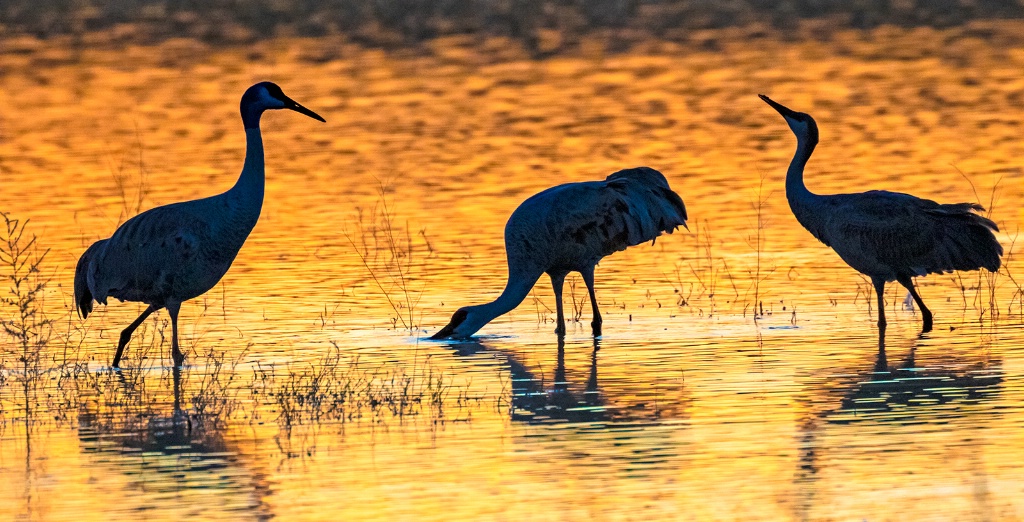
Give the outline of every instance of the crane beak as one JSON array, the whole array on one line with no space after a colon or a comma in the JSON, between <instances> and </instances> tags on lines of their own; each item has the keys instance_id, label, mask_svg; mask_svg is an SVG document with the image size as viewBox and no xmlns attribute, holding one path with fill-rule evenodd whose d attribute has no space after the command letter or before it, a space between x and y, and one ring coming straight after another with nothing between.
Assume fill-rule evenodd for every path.
<instances>
[{"instance_id":1,"label":"crane beak","mask_svg":"<svg viewBox=\"0 0 1024 522\"><path fill-rule=\"evenodd\" d=\"M444 327L433 335L428 338L431 340L440 340L447 339L454 331L455 327L450 323Z\"/></svg>"},{"instance_id":2,"label":"crane beak","mask_svg":"<svg viewBox=\"0 0 1024 522\"><path fill-rule=\"evenodd\" d=\"M794 116L796 112L774 101L765 95L759 94L759 98L763 100L777 111L784 117L789 118Z\"/></svg>"},{"instance_id":3,"label":"crane beak","mask_svg":"<svg viewBox=\"0 0 1024 522\"><path fill-rule=\"evenodd\" d=\"M326 123L326 120L319 115L313 111L303 106L297 102L289 98L285 97L286 99L283 100L285 104L285 108L298 112L305 115L322 122Z\"/></svg>"}]
</instances>

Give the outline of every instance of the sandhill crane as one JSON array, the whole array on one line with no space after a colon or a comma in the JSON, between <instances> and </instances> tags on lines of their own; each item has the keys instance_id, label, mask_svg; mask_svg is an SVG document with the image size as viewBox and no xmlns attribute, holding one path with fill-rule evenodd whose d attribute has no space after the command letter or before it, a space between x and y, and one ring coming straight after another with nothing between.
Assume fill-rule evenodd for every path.
<instances>
[{"instance_id":1,"label":"sandhill crane","mask_svg":"<svg viewBox=\"0 0 1024 522\"><path fill-rule=\"evenodd\" d=\"M804 168L818 142L818 128L810 115L793 111L763 95L758 96L782 115L797 138L797 149L787 172L786 193L791 209L798 221L820 241L834 250L852 268L870 277L877 293L880 340L884 338L886 322L884 311L884 284L895 279L908 290L922 312L924 334L932 329L932 315L915 289L912 278L929 274L985 268L993 272L999 269L1003 250L992 232L999 230L994 222L973 212L985 210L976 203L943 204L906 194L878 190L849 194L819 195L808 191L803 180Z\"/></svg>"},{"instance_id":2,"label":"sandhill crane","mask_svg":"<svg viewBox=\"0 0 1024 522\"><path fill-rule=\"evenodd\" d=\"M449 324L433 335L431 339L468 338L489 322L519 305L542 274L547 273L551 279L557 306L557 334L564 335L565 331L562 297L563 278L571 271L580 272L588 289L593 312L592 328L594 336L600 336L602 323L594 288L594 268L603 257L635 245L654 240L663 232L671 233L679 226L685 227L686 213L682 199L670 189L667 180L659 171L646 167L621 170L609 176L605 180L564 184L550 188L529 198L514 211L505 226L505 243L509 274L505 289L495 301L483 305L463 307L455 312Z\"/></svg>"},{"instance_id":3,"label":"sandhill crane","mask_svg":"<svg viewBox=\"0 0 1024 522\"><path fill-rule=\"evenodd\" d=\"M324 122L322 117L292 100L275 83L263 82L251 86L241 97L240 109L246 136L246 156L240 176L234 186L222 194L197 200L175 203L151 209L128 220L108 239L98 241L88 248L77 264L74 284L75 298L80 316L85 319L92 310L92 300L105 305L109 295L123 301L141 302L149 305L137 319L122 331L112 366L118 368L123 350L135 329L151 314L161 308L167 308L172 321L172 355L175 366L181 366L185 358L179 349L177 319L181 303L201 295L213 287L227 271L259 217L264 194L265 176L264 155L259 123L264 110L289 109Z\"/></svg>"}]
</instances>

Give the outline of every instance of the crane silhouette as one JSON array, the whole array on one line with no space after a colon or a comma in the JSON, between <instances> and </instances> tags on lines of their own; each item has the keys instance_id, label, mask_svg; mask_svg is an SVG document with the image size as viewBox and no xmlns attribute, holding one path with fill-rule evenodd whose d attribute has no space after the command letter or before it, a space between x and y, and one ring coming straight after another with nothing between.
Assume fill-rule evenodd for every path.
<instances>
[{"instance_id":1,"label":"crane silhouette","mask_svg":"<svg viewBox=\"0 0 1024 522\"><path fill-rule=\"evenodd\" d=\"M912 277L930 274L984 268L993 272L999 269L1003 250L992 231L999 231L994 222L974 212L985 210L976 203L943 204L906 194L875 190L849 194L819 195L808 191L803 180L804 168L818 142L818 130L814 119L808 114L796 112L762 95L758 96L782 115L797 138L797 148L786 176L786 193L791 209L798 221L820 241L834 250L849 266L871 278L878 300L880 343L886 326L884 307L884 284L894 279L908 290L922 312L924 333L932 330L933 317L915 288Z\"/></svg>"},{"instance_id":2,"label":"crane silhouette","mask_svg":"<svg viewBox=\"0 0 1024 522\"><path fill-rule=\"evenodd\" d=\"M483 305L463 307L454 313L449 324L433 335L431 339L468 338L489 322L519 305L542 274L547 273L551 279L557 306L557 334L564 335L565 325L562 301L563 282L568 272L579 271L587 287L593 312L592 328L594 336L600 336L602 323L594 288L594 268L603 257L635 245L654 240L663 232L671 233L679 226L686 227L686 212L682 199L671 190L666 179L659 171L646 167L618 171L604 180L564 184L547 189L529 198L514 211L505 226L505 243L509 275L505 289L495 301Z\"/></svg>"},{"instance_id":3,"label":"crane silhouette","mask_svg":"<svg viewBox=\"0 0 1024 522\"><path fill-rule=\"evenodd\" d=\"M264 110L289 109L324 122L322 117L291 99L274 83L263 82L251 86L241 97L240 109L246 136L246 156L240 176L232 189L215 196L157 207L129 219L108 239L97 241L86 250L76 266L74 286L75 300L80 315L84 320L92 310L94 300L105 305L109 296L124 301L142 302L148 305L139 317L122 331L112 366L119 367L121 356L135 329L151 314L161 308L167 308L172 324L172 358L176 367L183 365L184 357L179 348L177 320L181 303L201 295L213 287L227 271L258 219L264 195L265 175L264 154L259 123Z\"/></svg>"}]
</instances>

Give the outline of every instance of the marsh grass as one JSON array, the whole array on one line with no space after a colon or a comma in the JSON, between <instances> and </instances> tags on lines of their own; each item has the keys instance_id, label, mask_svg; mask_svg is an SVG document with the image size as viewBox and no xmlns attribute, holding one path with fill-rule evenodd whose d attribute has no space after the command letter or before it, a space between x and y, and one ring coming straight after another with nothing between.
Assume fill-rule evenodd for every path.
<instances>
[{"instance_id":1,"label":"marsh grass","mask_svg":"<svg viewBox=\"0 0 1024 522\"><path fill-rule=\"evenodd\" d=\"M244 391L236 382L240 374L238 368L247 356L252 345L248 343L246 347L233 354L230 360L225 351L210 347L205 354L206 364L204 370L195 375L191 373L186 374L189 382L195 377L195 385L183 387L189 392L182 399L187 401L193 415L201 421L208 419L219 423L223 423L241 409L242 402L239 397Z\"/></svg>"},{"instance_id":2,"label":"marsh grass","mask_svg":"<svg viewBox=\"0 0 1024 522\"><path fill-rule=\"evenodd\" d=\"M467 386L455 386L452 377L436 367L426 358L408 368L396 364L367 367L361 363L359 357L346 357L337 344L332 342L327 352L314 363L287 364L282 367L257 365L253 372L252 390L253 396L262 396L273 408L276 422L287 431L298 425L329 423L341 424L363 420L368 420L378 424L393 419L404 420L410 417L427 416L434 425L450 419L448 410L453 408L462 413L472 401Z\"/></svg>"},{"instance_id":3,"label":"marsh grass","mask_svg":"<svg viewBox=\"0 0 1024 522\"><path fill-rule=\"evenodd\" d=\"M870 278L856 271L858 279L855 286L856 290L853 301L855 305L862 299L867 308L867 316L873 319L875 312L873 308L875 305L874 292L874 288ZM832 307L838 306L839 298L834 298L830 296L829 301Z\"/></svg>"},{"instance_id":4,"label":"marsh grass","mask_svg":"<svg viewBox=\"0 0 1024 522\"><path fill-rule=\"evenodd\" d=\"M470 420L469 406L482 399L470 397L467 386L455 385L453 378L426 360L408 367L382 364L366 368L357 357L346 357L336 343L332 343L326 354L311 362L268 365L253 363L250 379L244 378L248 347L228 357L223 350L211 349L205 354L203 366L187 367L180 370L134 364L118 371L80 371L74 376L72 390L65 402L53 408L56 417L88 427L93 433L127 433L127 439L152 437L155 431L184 430L182 436L188 439L225 431L232 423L262 424L268 419L276 423L286 439L290 439L293 428L300 426L318 428L328 424L341 425L366 421L378 426L426 417L433 425Z\"/></svg>"},{"instance_id":5,"label":"marsh grass","mask_svg":"<svg viewBox=\"0 0 1024 522\"><path fill-rule=\"evenodd\" d=\"M47 385L46 402L39 410L58 424L76 423L83 412L96 413L96 408L107 410L117 407L122 409L143 406L125 401L137 400L136 391L146 387L147 382L160 372L170 372L160 367L163 359L159 357L151 357L150 353L159 353L161 347L168 347L169 320L155 318L141 325L133 337L133 349L125 352L124 364L119 370L101 369L106 367L106 360L92 361L84 355L82 347L87 334L91 333L78 318L68 315L66 329L52 339L44 352L49 354L48 362L40 375L41 383ZM110 355L106 350L101 357ZM156 408L155 404L146 408Z\"/></svg>"},{"instance_id":6,"label":"marsh grass","mask_svg":"<svg viewBox=\"0 0 1024 522\"><path fill-rule=\"evenodd\" d=\"M113 451L137 455L141 452L185 455L190 460L201 459L204 452L223 452L224 446L223 430L227 427L232 410L226 409L203 408L202 404L221 403L234 400L233 395L223 393L225 389L217 387L188 385L189 372L175 369L131 367L116 371L88 372L77 379L80 400L73 412L78 433L85 446L96 451ZM194 372L190 377L206 381L206 374L198 377Z\"/></svg>"},{"instance_id":7,"label":"marsh grass","mask_svg":"<svg viewBox=\"0 0 1024 522\"><path fill-rule=\"evenodd\" d=\"M552 317L555 313L536 293L536 285L531 290L530 295L534 305L537 322L538 325L547 323L554 320Z\"/></svg>"},{"instance_id":8,"label":"marsh grass","mask_svg":"<svg viewBox=\"0 0 1024 522\"><path fill-rule=\"evenodd\" d=\"M692 256L679 258L674 265L673 277L666 277L676 296L676 304L680 307L696 307L700 315L713 316L717 309L717 299L722 282L727 280L732 290L733 301L739 297L739 292L727 261L724 257L716 256L714 248L714 240L709 222L705 220L696 222L694 227L695 251ZM702 299L707 299L707 311L701 304ZM692 280L686 277L685 272L692 276Z\"/></svg>"},{"instance_id":9,"label":"marsh grass","mask_svg":"<svg viewBox=\"0 0 1024 522\"><path fill-rule=\"evenodd\" d=\"M417 309L422 295L422 284L416 283L425 267L419 257L429 258L433 253L433 248L428 239L425 229L421 229L417 235L422 238L423 246L414 244L409 224L400 225L392 204L389 200L389 186L378 182L378 199L370 209L357 208L357 231L353 234L346 230L343 234L359 258L374 285L384 297L393 311L392 326L410 331L415 330L421 315Z\"/></svg>"},{"instance_id":10,"label":"marsh grass","mask_svg":"<svg viewBox=\"0 0 1024 522\"><path fill-rule=\"evenodd\" d=\"M979 269L976 274L972 272L968 273L966 281L961 273L956 273L956 283L961 295L965 311L969 307L976 311L978 315L977 319L978 323L984 323L987 317L993 320L1000 318L1000 307L998 303L998 288L1001 284L1000 279L1004 273L1009 273L1008 265L1012 256L1012 244L1010 250L1006 250L1004 244L1004 255L1001 269L995 272ZM974 195L974 200L978 202L986 201L984 217L994 220L995 213L1001 192L1000 187L1003 177L1002 173L995 179L988 191L988 198L983 198L979 193L976 185L968 175L955 165L951 165L969 185ZM970 306L967 303L967 292L973 293ZM997 222L1001 230L1005 230L1007 222Z\"/></svg>"},{"instance_id":11,"label":"marsh grass","mask_svg":"<svg viewBox=\"0 0 1024 522\"><path fill-rule=\"evenodd\" d=\"M1009 282L1013 291L1010 297L1007 307L1007 315L1012 317L1014 306L1016 306L1018 319L1024 323L1024 285L1024 280L1014 273L1012 267L1017 262L1015 249L1019 235L1019 228L1010 238L1010 243L1006 250L1002 270Z\"/></svg>"},{"instance_id":12,"label":"marsh grass","mask_svg":"<svg viewBox=\"0 0 1024 522\"><path fill-rule=\"evenodd\" d=\"M774 194L774 190L764 194L764 185L767 174L762 173L758 186L755 198L751 205L755 213L756 224L754 235L747 238L747 243L755 252L755 260L754 267L748 270L751 280L747 293L753 292L753 299L751 305L755 320L765 315L763 301L762 284L775 272L776 268L773 264L769 266L765 264L764 251L767 238L766 233L769 224L765 212L765 205ZM744 316L746 313L748 303L744 303Z\"/></svg>"},{"instance_id":13,"label":"marsh grass","mask_svg":"<svg viewBox=\"0 0 1024 522\"><path fill-rule=\"evenodd\" d=\"M0 212L0 264L4 269L4 278L8 284L7 293L0 295L0 329L12 342L2 344L3 349L0 355L0 374L4 375L0 385L12 380L19 385L22 396L20 401L26 425L30 423L33 411L38 410L38 389L45 369L41 363L41 353L52 337L54 321L46 313L44 308L46 292L51 277L42 271L43 263L49 251L38 246L37 237L27 232L28 220L19 220L4 212ZM0 405L0 417L5 413Z\"/></svg>"},{"instance_id":14,"label":"marsh grass","mask_svg":"<svg viewBox=\"0 0 1024 522\"><path fill-rule=\"evenodd\" d=\"M576 323L581 323L584 311L584 308L589 298L589 294L586 292L582 292L578 299L577 296L577 288L579 279L577 275L573 274L569 279L569 296L572 306L572 315L569 321Z\"/></svg>"},{"instance_id":15,"label":"marsh grass","mask_svg":"<svg viewBox=\"0 0 1024 522\"><path fill-rule=\"evenodd\" d=\"M133 176L129 168L129 152L123 153L117 162L108 160L108 167L122 204L121 213L117 220L118 226L141 212L144 201L150 191L147 181L147 172L145 168L141 135L137 125L135 131L137 156L133 158L137 163L137 174Z\"/></svg>"}]
</instances>

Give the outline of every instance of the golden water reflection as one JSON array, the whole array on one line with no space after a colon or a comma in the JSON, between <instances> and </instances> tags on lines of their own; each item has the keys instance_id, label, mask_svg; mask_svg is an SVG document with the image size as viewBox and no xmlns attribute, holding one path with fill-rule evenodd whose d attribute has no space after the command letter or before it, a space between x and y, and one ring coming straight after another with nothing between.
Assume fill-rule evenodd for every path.
<instances>
[{"instance_id":1,"label":"golden water reflection","mask_svg":"<svg viewBox=\"0 0 1024 522\"><path fill-rule=\"evenodd\" d=\"M184 40L121 49L19 40L0 56L0 98L17 101L0 109L0 209L26 219L47 249L54 282L45 306L60 326L41 355L45 371L31 390L20 387L10 353L5 353L6 384L0 388L0 497L18 519L59 519L143 515L148 519L221 518L454 519L1024 519L1024 481L1020 481L1022 320L1017 232L1024 219L1020 99L1024 99L1024 48L1018 23L1007 22L982 35L962 28L834 32L828 41L713 31L692 46L653 42L625 54L606 54L598 47L537 61L502 40L440 39L417 52L364 49L339 40L276 39L244 49L222 49ZM233 184L244 153L236 102L245 86L269 78L329 121L319 128L272 113L263 119L269 183L262 218L220 287L182 307L181 326L189 367L178 377L163 367L169 340L165 315L155 313L128 347L124 373L108 371L117 334L140 310L133 304L112 303L82 323L68 312L74 263L84 248L140 209L215 193ZM919 339L920 318L892 288L885 358L878 351L870 286L795 222L784 200L783 177L795 144L789 129L754 96L760 91L816 117L823 135L807 174L808 187L823 193L886 187L948 202L978 200L992 208L1010 263L998 276L934 275L917 282L936 319L936 331ZM544 283L516 310L485 328L474 343L422 342L460 306L496 297L504 283L503 222L522 199L552 184L596 178L635 164L662 170L688 207L691 229L605 259L596 277L606 336L590 339L582 281L568 281L566 307L583 311L561 344L554 335L552 292ZM372 237L382 229L381 184L403 258Z\"/></svg>"}]
</instances>

